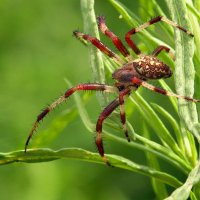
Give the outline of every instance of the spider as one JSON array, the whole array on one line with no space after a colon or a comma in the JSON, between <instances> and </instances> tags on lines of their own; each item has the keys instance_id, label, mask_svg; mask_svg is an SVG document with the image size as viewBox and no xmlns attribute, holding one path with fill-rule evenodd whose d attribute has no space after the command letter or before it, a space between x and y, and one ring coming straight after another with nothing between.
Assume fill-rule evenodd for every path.
<instances>
[{"instance_id":1,"label":"spider","mask_svg":"<svg viewBox=\"0 0 200 200\"><path fill-rule=\"evenodd\" d=\"M105 84L95 83L83 83L69 89L61 96L39 114L27 139L25 145L25 153L27 150L28 145L40 121L50 112L75 92L80 90L87 91L87 90L94 91L102 91L106 92L117 93L118 97L113 100L101 113L96 124L96 137L95 142L99 153L102 158L104 163L111 165L104 153L104 149L102 137L102 128L104 120L118 107L120 108L120 118L126 138L130 143L130 137L129 137L126 125L126 117L124 107L124 98L130 95L132 91L136 90L141 86L142 86L152 91L168 96L172 96L194 102L200 102L199 100L169 92L160 88L154 86L147 83L148 79L155 79L168 78L172 76L172 72L169 66L168 66L157 58L158 54L162 51L167 52L172 59L174 57L169 48L162 45L158 46L150 55L143 55L140 50L131 38L132 35L142 30L155 23L162 21L184 32L193 38L193 34L184 28L163 16L158 16L152 19L136 28L132 29L125 34L125 39L130 48L134 51L137 56L137 59L132 58L129 51L118 37L106 26L105 19L102 15L97 18L99 30L109 38L110 38L115 46L125 58L126 62L119 56L109 49L109 48L96 38L78 31L73 32L74 36L80 40L84 40L89 42L97 48L103 53L114 60L121 67L112 73L112 78L116 81L114 86L110 86Z\"/></svg>"}]
</instances>

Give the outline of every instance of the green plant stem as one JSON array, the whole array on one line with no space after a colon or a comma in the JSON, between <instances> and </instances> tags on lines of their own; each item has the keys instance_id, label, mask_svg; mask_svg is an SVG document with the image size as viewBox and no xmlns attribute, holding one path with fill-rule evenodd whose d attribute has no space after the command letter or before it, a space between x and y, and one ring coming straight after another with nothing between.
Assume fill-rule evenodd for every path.
<instances>
[{"instance_id":1,"label":"green plant stem","mask_svg":"<svg viewBox=\"0 0 200 200\"><path fill-rule=\"evenodd\" d=\"M184 200L188 199L189 196L191 192L192 187L197 184L199 183L200 177L200 163L199 161L195 168L191 171L185 183L180 187L173 192L170 196L171 197L169 197L164 200ZM199 196L196 196L197 199L199 199ZM199 190L198 193L195 193L199 195ZM195 195L194 193L193 195Z\"/></svg>"},{"instance_id":2,"label":"green plant stem","mask_svg":"<svg viewBox=\"0 0 200 200\"><path fill-rule=\"evenodd\" d=\"M8 153L0 153L0 165L7 164L15 162L23 162L30 163L45 162L59 159L64 158L69 158L87 161L104 164L99 154L91 152L78 148L64 148L66 149L61 149L56 151L51 149L43 149L29 150L25 155L24 151L16 151ZM152 168L137 164L125 158L119 156L113 155L107 155L107 156L113 167L116 167L136 172L149 176L153 177L162 182L172 186L177 187L181 186L182 183L177 179L170 175L169 174L152 169Z\"/></svg>"},{"instance_id":3,"label":"green plant stem","mask_svg":"<svg viewBox=\"0 0 200 200\"><path fill-rule=\"evenodd\" d=\"M176 66L175 71L175 84L177 93L183 95L189 96L193 96L194 92L194 75L195 73L193 64L192 59L194 52L194 46L193 39L188 37L187 35L183 35L180 31L176 30L175 32L176 40L176 51L177 53L175 63ZM198 117L195 103L186 102L180 98L178 101L179 108L179 112L181 119L188 130L192 132L197 139L200 144L200 127L198 123ZM168 6L172 16L172 20L175 21L182 26L187 27L190 31L190 24L187 18L186 13L186 7L185 3L181 0L171 0L167 2Z\"/></svg>"},{"instance_id":4,"label":"green plant stem","mask_svg":"<svg viewBox=\"0 0 200 200\"><path fill-rule=\"evenodd\" d=\"M158 157L162 158L162 159L167 161L172 164L178 168L186 174L191 170L191 167L183 160L172 152L168 149L160 145L145 138L137 134L135 135L137 139L147 145L138 144L140 143L132 142L128 143L127 140L121 138L111 134L107 132L105 132L105 137L114 141L116 141L125 145L139 149L145 152L149 152Z\"/></svg>"},{"instance_id":5,"label":"green plant stem","mask_svg":"<svg viewBox=\"0 0 200 200\"><path fill-rule=\"evenodd\" d=\"M81 9L83 18L84 28L84 32L93 36L99 39L99 34L97 25L96 21L96 17L94 9L94 0L81 0ZM104 68L102 55L100 51L92 45L89 45L89 51L90 65L92 69L92 75L95 83L105 83L105 81ZM98 101L102 108L104 105L107 101L105 97L102 93L97 93L97 97Z\"/></svg>"},{"instance_id":6,"label":"green plant stem","mask_svg":"<svg viewBox=\"0 0 200 200\"><path fill-rule=\"evenodd\" d=\"M189 3L186 4L188 9L198 18L199 21L200 19L200 14L198 10L193 6Z\"/></svg>"}]
</instances>

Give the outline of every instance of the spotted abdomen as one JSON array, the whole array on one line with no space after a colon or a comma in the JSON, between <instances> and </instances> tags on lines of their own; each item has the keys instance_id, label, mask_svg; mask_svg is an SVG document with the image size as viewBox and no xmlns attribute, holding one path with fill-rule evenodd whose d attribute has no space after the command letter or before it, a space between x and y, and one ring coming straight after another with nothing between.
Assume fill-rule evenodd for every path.
<instances>
[{"instance_id":1,"label":"spotted abdomen","mask_svg":"<svg viewBox=\"0 0 200 200\"><path fill-rule=\"evenodd\" d=\"M172 74L172 72L170 68L164 63L155 57L151 56L141 56L141 57L133 62L133 66L139 74L143 77L147 79L154 79L167 78L171 76Z\"/></svg>"}]
</instances>

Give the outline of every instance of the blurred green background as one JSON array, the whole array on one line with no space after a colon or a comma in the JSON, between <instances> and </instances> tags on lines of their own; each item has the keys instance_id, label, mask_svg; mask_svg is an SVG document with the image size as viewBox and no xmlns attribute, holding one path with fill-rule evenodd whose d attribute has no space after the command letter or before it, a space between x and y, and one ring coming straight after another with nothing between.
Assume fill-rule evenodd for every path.
<instances>
[{"instance_id":1,"label":"blurred green background","mask_svg":"<svg viewBox=\"0 0 200 200\"><path fill-rule=\"evenodd\" d=\"M1 92L0 105L1 114L0 125L1 130L0 149L1 152L6 152L23 149L25 141L33 123L40 111L49 103L50 103L67 89L66 83L64 79L67 78L74 86L78 83L89 82L93 82L89 60L88 50L78 41L72 36L72 31L76 29L83 30L83 25L79 0L70 1L62 0L36 0L32 1L18 0L1 0L0 5L0 73L1 82L0 87ZM135 199L139 200L154 199L154 195L149 178L132 172L111 168L101 165L71 160L60 160L52 162L33 164L16 163L0 167L0 199L41 200L47 199L52 200L72 199L75 200L88 200L92 199L101 200L115 199L116 200ZM57 149L64 147L80 147L88 150L95 151L94 136L87 131L79 117L75 120L71 121L61 134L49 143L41 143L36 147L50 147ZM119 14L116 11L107 1L96 0L95 9L97 15L106 15L107 23L122 39L124 34L129 28L127 25L118 19ZM61 106L46 119L39 128L38 132L48 128L48 123L61 113L67 109L75 107L73 97L70 101ZM95 122L101 109L97 101L94 93L87 105L87 109L92 121ZM128 149L118 144L111 144L106 142L106 152L113 153L119 153L128 151ZM131 1L126 1L125 5L136 14L145 4L141 5L138 0L131 4ZM145 156L140 152L131 150L131 154L135 161L141 164L145 163ZM36 134L33 139L29 147L34 147L34 140L37 140L38 134ZM105 37L102 37L104 42L111 44ZM138 121L142 120L140 116L136 116ZM148 19L142 18L143 22ZM164 97L161 101L165 102Z\"/></svg>"}]
</instances>

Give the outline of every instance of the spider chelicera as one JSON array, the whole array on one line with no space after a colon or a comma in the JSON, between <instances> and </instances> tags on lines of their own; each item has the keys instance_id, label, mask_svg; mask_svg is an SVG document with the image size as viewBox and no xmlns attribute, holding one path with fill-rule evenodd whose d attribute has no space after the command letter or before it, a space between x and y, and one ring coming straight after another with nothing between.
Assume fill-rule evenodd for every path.
<instances>
[{"instance_id":1,"label":"spider chelicera","mask_svg":"<svg viewBox=\"0 0 200 200\"><path fill-rule=\"evenodd\" d=\"M172 96L194 102L200 102L200 101L192 98L178 95L156 87L147 83L148 79L156 79L167 78L172 76L172 72L170 68L156 57L162 51L169 53L169 56L173 59L174 57L169 48L165 46L161 45L156 48L150 55L143 55L139 49L131 38L132 35L146 28L151 25L156 23L162 21L174 27L179 29L184 32L189 36L193 37L192 33L163 16L158 16L143 24L136 28L131 29L130 31L125 34L125 39L130 48L134 51L137 56L137 59L132 58L128 49L124 46L122 42L113 32L109 30L105 23L104 17L100 16L97 19L99 28L101 32L105 35L110 38L115 46L125 58L126 62L117 55L96 38L78 31L74 31L73 33L78 39L87 41L98 48L101 52L105 54L111 58L120 65L120 68L114 71L111 77L116 80L115 86L110 86L105 84L95 83L88 83L80 84L68 90L60 97L50 105L43 110L38 116L28 137L25 146L25 152L27 151L27 147L40 121L51 111L64 101L75 92L80 90L87 91L87 90L100 91L118 93L118 97L111 102L101 113L97 121L96 126L96 140L95 140L98 151L104 162L108 165L110 164L106 157L104 153L104 149L102 137L102 126L105 119L118 107L120 108L120 117L124 132L127 139L130 143L130 137L129 137L126 125L126 118L124 108L124 98L130 95L131 92L137 90L140 85L148 89L167 96Z\"/></svg>"}]
</instances>

